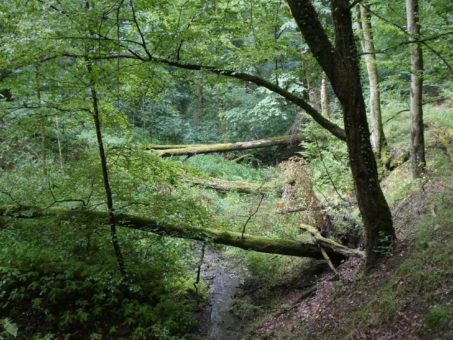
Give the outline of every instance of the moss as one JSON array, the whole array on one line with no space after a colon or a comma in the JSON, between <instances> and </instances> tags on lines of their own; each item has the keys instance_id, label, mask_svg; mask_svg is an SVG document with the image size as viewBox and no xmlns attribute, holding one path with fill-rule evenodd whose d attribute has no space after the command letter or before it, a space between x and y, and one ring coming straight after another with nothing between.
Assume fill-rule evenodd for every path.
<instances>
[{"instance_id":1,"label":"moss","mask_svg":"<svg viewBox=\"0 0 453 340\"><path fill-rule=\"evenodd\" d=\"M431 309L429 313L425 316L424 323L427 330L433 331L437 331L443 329L448 323L452 316L451 313L451 309L443 306L436 306Z\"/></svg>"},{"instance_id":2,"label":"moss","mask_svg":"<svg viewBox=\"0 0 453 340\"><path fill-rule=\"evenodd\" d=\"M451 285L453 281L453 263L450 246L453 239L453 211L450 203L453 198L451 192L447 197L440 195L434 196L434 202L440 206L435 217L431 215L425 216L416 227L416 242L409 255L396 269L392 275L381 284L377 291L370 295L368 300L345 320L342 329L345 334L354 334L359 324L361 330L378 327L386 323L391 322L398 312L408 309L422 310L434 301L448 299L448 296L440 295L446 286ZM451 317L451 310L441 306L432 307L425 317L424 328L425 333L431 330L438 330L446 326ZM364 277L357 287L362 290L367 289L374 279L370 277Z\"/></svg>"}]
</instances>

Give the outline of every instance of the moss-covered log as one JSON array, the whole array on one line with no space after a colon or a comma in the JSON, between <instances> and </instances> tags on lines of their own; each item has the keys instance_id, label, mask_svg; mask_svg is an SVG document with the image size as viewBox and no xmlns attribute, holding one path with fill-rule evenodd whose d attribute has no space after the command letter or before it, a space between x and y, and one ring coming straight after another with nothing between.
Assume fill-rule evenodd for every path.
<instances>
[{"instance_id":1,"label":"moss-covered log","mask_svg":"<svg viewBox=\"0 0 453 340\"><path fill-rule=\"evenodd\" d=\"M353 206L353 205L357 203L351 202L344 202L340 204L335 204L321 203L315 206L309 207L311 206L303 206L303 205L285 208L277 209L275 213L282 214L294 213L298 212L309 211L324 210L330 208L334 209L339 208L344 208Z\"/></svg>"},{"instance_id":2,"label":"moss-covered log","mask_svg":"<svg viewBox=\"0 0 453 340\"><path fill-rule=\"evenodd\" d=\"M392 156L386 161L386 168L390 171L391 171L397 168L402 165L410 159L410 152L408 151L404 151Z\"/></svg>"},{"instance_id":3,"label":"moss-covered log","mask_svg":"<svg viewBox=\"0 0 453 340\"><path fill-rule=\"evenodd\" d=\"M116 222L118 226L139 230L165 236L205 241L259 252L322 259L323 257L320 247L322 247L332 259L339 259L347 257L364 257L363 251L348 248L329 239L320 236L315 238L310 235L300 240L278 239L244 234L242 238L241 233L206 228L194 227L187 227L154 220L150 218L123 214L115 214ZM83 210L74 210L58 208L39 209L35 207L0 205L0 216L7 216L15 218L29 218L54 217L59 219L80 218L107 223L108 217L106 212Z\"/></svg>"},{"instance_id":4,"label":"moss-covered log","mask_svg":"<svg viewBox=\"0 0 453 340\"><path fill-rule=\"evenodd\" d=\"M253 194L257 194L271 191L272 188L268 185L264 185L256 183L251 183L236 181L228 181L215 178L207 178L207 179L192 177L181 177L182 180L188 183L207 188L213 189L219 191L236 191L242 193Z\"/></svg>"},{"instance_id":5,"label":"moss-covered log","mask_svg":"<svg viewBox=\"0 0 453 340\"><path fill-rule=\"evenodd\" d=\"M180 146L170 149L162 149L159 147L148 147L149 150L152 150L162 157L182 155L191 155L213 153L226 152L251 149L282 145L289 145L293 144L296 145L303 140L303 136L299 134L291 135L281 136L258 140L232 143L210 144L179 147Z\"/></svg>"},{"instance_id":6,"label":"moss-covered log","mask_svg":"<svg viewBox=\"0 0 453 340\"><path fill-rule=\"evenodd\" d=\"M144 147L148 150L160 150L175 149L179 149L195 147L202 146L206 144L149 144Z\"/></svg>"}]
</instances>

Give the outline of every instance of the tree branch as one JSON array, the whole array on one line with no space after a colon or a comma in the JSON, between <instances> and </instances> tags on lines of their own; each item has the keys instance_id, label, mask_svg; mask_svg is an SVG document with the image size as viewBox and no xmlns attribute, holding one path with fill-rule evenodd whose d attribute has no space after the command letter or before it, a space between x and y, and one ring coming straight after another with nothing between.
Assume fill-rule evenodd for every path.
<instances>
[{"instance_id":1,"label":"tree branch","mask_svg":"<svg viewBox=\"0 0 453 340\"><path fill-rule=\"evenodd\" d=\"M197 227L189 227L154 220L150 218L124 214L116 214L116 222L118 226L152 233L164 236L196 240L215 243L265 253L324 259L318 244L323 248L332 259L343 259L347 257L355 257L364 258L364 252L346 247L330 239L320 236L315 240L311 237L295 240L271 238L245 234L242 237L240 232L235 232ZM108 219L108 213L99 211L77 210L58 208L52 208L43 210L37 207L30 207L6 205L0 205L0 216L6 216L16 218L27 218L54 217L60 219L79 218L88 219L97 223L106 223ZM306 229L315 229L310 226L305 226Z\"/></svg>"},{"instance_id":2,"label":"tree branch","mask_svg":"<svg viewBox=\"0 0 453 340\"><path fill-rule=\"evenodd\" d=\"M449 70L452 74L453 72L453 68L449 63L442 55L426 42L428 40L424 39L420 39L422 40L409 40L408 43L416 43L420 42L422 44L427 48L441 60ZM371 15L372 14L379 19L398 29L406 35L410 35L409 34L405 28L397 24L392 22L386 18L380 15L374 11L370 10ZM451 34L453 33L453 32L446 32L446 35Z\"/></svg>"},{"instance_id":3,"label":"tree branch","mask_svg":"<svg viewBox=\"0 0 453 340\"><path fill-rule=\"evenodd\" d=\"M96 60L112 60L120 58L140 60L144 62L152 62L166 65L182 69L191 70L203 70L223 76L237 79L253 83L261 87L267 88L269 90L280 95L289 101L303 109L309 115L320 125L336 137L342 140L346 140L345 131L337 125L326 118L312 106L302 98L275 84L261 77L241 72L197 64L191 64L179 62L153 56L144 57L129 48L129 53L124 53L105 55L90 56L66 52L56 55L47 57L40 60L43 62L63 57L80 58Z\"/></svg>"}]
</instances>

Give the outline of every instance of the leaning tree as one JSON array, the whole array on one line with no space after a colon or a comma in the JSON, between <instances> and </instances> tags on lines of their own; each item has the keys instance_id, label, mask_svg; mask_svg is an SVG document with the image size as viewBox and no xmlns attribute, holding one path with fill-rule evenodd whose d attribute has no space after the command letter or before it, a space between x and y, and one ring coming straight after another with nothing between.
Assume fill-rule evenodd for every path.
<instances>
[{"instance_id":1,"label":"leaning tree","mask_svg":"<svg viewBox=\"0 0 453 340\"><path fill-rule=\"evenodd\" d=\"M72 59L104 61L130 60L163 65L170 67L195 71L201 71L237 79L263 87L281 96L302 109L320 125L337 138L346 141L358 204L364 224L366 236L367 267L372 267L383 253L382 249L391 246L395 236L390 210L379 184L377 167L370 141L370 133L366 117L366 109L362 91L357 50L352 27L351 9L357 2L352 3L348 0L331 0L330 12L332 27L323 25L321 17L310 0L288 0L287 3L291 14L301 32L304 41L328 79L342 108L344 124L344 129L325 117L301 96L275 82L251 73L245 65L223 67L222 58L215 58L217 46L209 46L225 40L224 36L217 38L215 34L220 34L231 18L225 17L212 34L204 25L214 25L215 19L210 17L209 8L219 4L212 4L208 1L193 2L197 6L197 11L188 22L190 33L179 36L181 11L171 12L172 3L148 1L128 1L111 2L108 11L102 11L101 21L116 13L126 16L128 20L118 21L118 30L106 30L104 25L94 25L94 30L88 33L82 31L75 37L61 37L65 39L91 40L100 46L104 43L107 47L84 52L70 47L65 50L59 46L56 52L47 50L41 60ZM49 10L64 18L71 15L69 11L56 6L71 6L66 2L52 3ZM188 45L204 39L208 48L201 50ZM174 33L167 25L172 20L178 23L178 30ZM232 46L227 58L232 59L231 55L241 50L241 46ZM166 10L156 14L160 6L169 6ZM165 36L159 43L155 41L159 35ZM159 51L159 46L168 46L167 50ZM175 37L175 45L170 41L171 37ZM206 58L206 54L211 54L213 58ZM265 7L266 3L254 4ZM82 6L77 10L84 12ZM93 16L94 11L86 14ZM47 4L46 0L38 2ZM177 50L170 53L173 47ZM216 65L208 65L211 61ZM168 18L161 17L168 14ZM199 20L204 16L205 20ZM272 60L272 56L266 59Z\"/></svg>"}]
</instances>

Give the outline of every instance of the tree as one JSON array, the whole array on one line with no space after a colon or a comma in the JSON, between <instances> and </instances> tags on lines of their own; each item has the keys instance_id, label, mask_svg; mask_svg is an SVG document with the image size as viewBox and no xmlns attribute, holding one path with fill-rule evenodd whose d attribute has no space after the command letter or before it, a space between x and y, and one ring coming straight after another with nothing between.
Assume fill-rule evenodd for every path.
<instances>
[{"instance_id":1,"label":"tree","mask_svg":"<svg viewBox=\"0 0 453 340\"><path fill-rule=\"evenodd\" d=\"M306 0L293 0L288 2L292 14L308 46L329 80L343 110L345 131L330 121L308 103L301 97L261 77L244 72L225 69L213 66L191 63L186 63L179 60L168 59L153 55L137 18L135 11L132 6L132 16L140 40L134 42L134 46L140 46L144 55L139 52L134 48L129 48L127 53L95 55L89 57L100 60L110 60L119 58L132 59L161 64L188 70L204 71L253 83L278 94L300 107L322 126L338 138L346 140L359 208L363 219L366 232L367 264L369 268L375 264L380 255L379 249L390 246L395 237L390 210L380 187L378 177L377 166L369 139L369 132L364 101L360 79L358 58L352 28L350 3L346 0L334 0L331 5L331 9L335 39L335 44L332 43L320 21L318 14L310 1ZM87 57L77 53L66 53L62 57L83 58Z\"/></svg>"},{"instance_id":2,"label":"tree","mask_svg":"<svg viewBox=\"0 0 453 340\"><path fill-rule=\"evenodd\" d=\"M92 103L92 112L91 112L95 127L99 155L103 181L106 198L108 213L108 222L110 226L112 244L115 252L120 272L124 280L127 280L127 274L125 263L118 237L116 227L116 217L114 211L113 199L108 170L107 161L102 134L102 130L100 117L99 102L98 94L96 88L96 80L92 64L90 60L86 60L86 66L87 74L89 78L89 85ZM123 282L127 285L127 281Z\"/></svg>"},{"instance_id":3,"label":"tree","mask_svg":"<svg viewBox=\"0 0 453 340\"><path fill-rule=\"evenodd\" d=\"M361 29L361 39L362 49L365 56L370 92L370 100L371 122L372 129L371 134L371 138L372 146L378 160L381 161L383 149L385 149L387 144L383 128L381 109L381 104L379 84L379 77L377 68L375 50L371 20L371 16L369 10L369 4L359 4L359 25Z\"/></svg>"},{"instance_id":4,"label":"tree","mask_svg":"<svg viewBox=\"0 0 453 340\"><path fill-rule=\"evenodd\" d=\"M318 14L309 0L289 0L288 4L292 14L308 46L329 80L343 110L345 132L350 164L356 191L357 200L364 224L366 236L367 267L371 268L375 265L380 256L382 248L390 247L396 238L389 207L379 184L377 166L369 138L370 134L366 115L366 111L360 79L359 65L352 27L350 4L348 0L332 0L331 9L335 39L335 44L332 43L320 21ZM187 64L150 56L147 60L191 70L199 70L204 69L214 73L255 83L281 95L299 106L312 116L318 123L336 136L341 137L338 128L334 126L302 98L294 95L276 85L262 78L245 73L194 64Z\"/></svg>"},{"instance_id":5,"label":"tree","mask_svg":"<svg viewBox=\"0 0 453 340\"><path fill-rule=\"evenodd\" d=\"M418 178L423 174L426 165L423 118L422 96L423 84L423 55L420 40L420 33L421 27L420 22L419 5L418 0L406 0L407 30L409 35L411 62L410 98L411 130L411 158L412 174L413 178Z\"/></svg>"},{"instance_id":6,"label":"tree","mask_svg":"<svg viewBox=\"0 0 453 340\"><path fill-rule=\"evenodd\" d=\"M320 93L321 111L323 116L328 117L330 113L329 112L329 101L327 85L326 77L323 74L321 81Z\"/></svg>"},{"instance_id":7,"label":"tree","mask_svg":"<svg viewBox=\"0 0 453 340\"><path fill-rule=\"evenodd\" d=\"M395 238L395 233L389 208L379 184L377 166L370 142L365 106L360 79L359 66L352 26L350 5L348 0L332 0L331 7L335 39L335 45L332 44L320 22L316 11L311 2L307 0L288 0L291 11L311 51L326 74L342 107L350 165L354 181L357 199L366 232L367 267L372 268L380 257L379 249L390 246Z\"/></svg>"}]
</instances>

